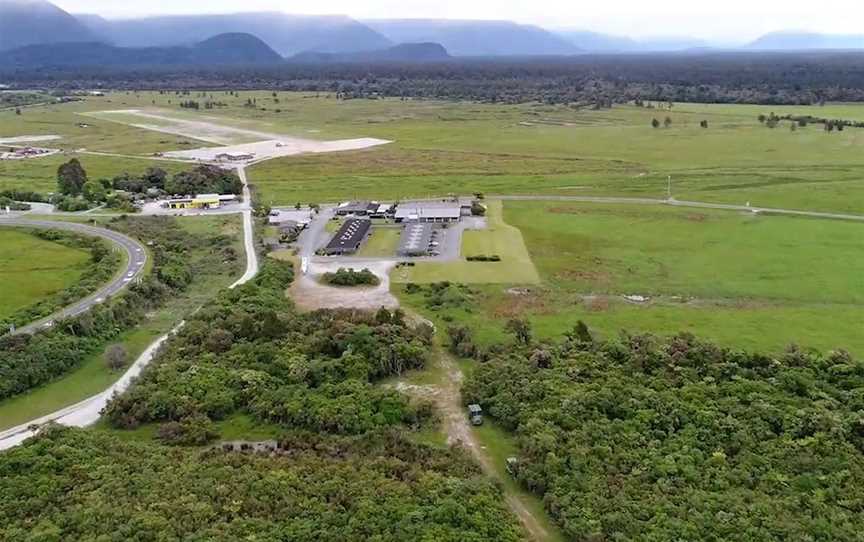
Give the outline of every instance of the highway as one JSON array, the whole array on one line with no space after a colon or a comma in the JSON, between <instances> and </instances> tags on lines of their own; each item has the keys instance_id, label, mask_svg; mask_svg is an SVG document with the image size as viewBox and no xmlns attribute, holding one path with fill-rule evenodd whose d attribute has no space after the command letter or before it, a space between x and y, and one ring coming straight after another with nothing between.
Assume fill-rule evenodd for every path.
<instances>
[{"instance_id":1,"label":"highway","mask_svg":"<svg viewBox=\"0 0 864 542\"><path fill-rule=\"evenodd\" d=\"M58 320L79 315L100 304L120 292L141 276L144 271L148 256L145 247L138 241L120 233L107 229L78 223L27 219L3 215L0 219L0 226L62 230L100 238L106 240L117 250L126 252L126 266L121 273L116 274L111 281L92 294L66 307L47 317L16 329L14 334L33 333L43 328L49 328Z\"/></svg>"},{"instance_id":2,"label":"highway","mask_svg":"<svg viewBox=\"0 0 864 542\"><path fill-rule=\"evenodd\" d=\"M124 393L132 383L151 362L164 342L184 326L186 322L180 322L168 333L160 337L145 350L126 371L121 378L107 389L78 403L9 429L0 432L0 451L17 446L36 433L38 426L51 422L73 427L87 427L99 421L102 411L113 396ZM244 241L247 263L243 276L231 286L232 289L252 280L260 270L254 240L254 224L251 207L251 196L248 186L245 170L242 166L237 168L240 177L244 184L244 201L242 209L244 228ZM19 222L34 222L23 220Z\"/></svg>"}]
</instances>

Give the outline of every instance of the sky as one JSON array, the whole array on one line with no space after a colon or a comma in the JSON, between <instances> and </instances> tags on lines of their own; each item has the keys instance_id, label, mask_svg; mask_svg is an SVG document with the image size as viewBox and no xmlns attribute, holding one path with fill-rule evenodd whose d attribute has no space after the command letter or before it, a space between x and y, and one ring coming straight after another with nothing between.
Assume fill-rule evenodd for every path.
<instances>
[{"instance_id":1,"label":"sky","mask_svg":"<svg viewBox=\"0 0 864 542\"><path fill-rule=\"evenodd\" d=\"M864 18L864 2L859 0L730 0L707 2L696 0L608 0L604 2L582 2L574 0L319 0L312 2L268 0L245 0L241 2L225 0L149 0L145 2L130 2L126 0L54 0L57 5L73 13L97 13L109 17L125 17L155 14L224 13L243 11L274 10L298 14L342 14L357 18L421 18L504 19L556 28L577 28L639 37L654 36L693 36L730 44L755 38L767 32L781 30L806 30L834 33L851 33L864 32L859 22Z\"/></svg>"}]
</instances>

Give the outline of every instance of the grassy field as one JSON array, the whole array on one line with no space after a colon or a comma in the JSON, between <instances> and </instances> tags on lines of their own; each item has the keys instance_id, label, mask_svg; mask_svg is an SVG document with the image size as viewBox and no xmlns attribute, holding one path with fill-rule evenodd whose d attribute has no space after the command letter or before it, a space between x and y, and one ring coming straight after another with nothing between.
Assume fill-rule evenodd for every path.
<instances>
[{"instance_id":1,"label":"grassy field","mask_svg":"<svg viewBox=\"0 0 864 542\"><path fill-rule=\"evenodd\" d=\"M80 367L63 377L29 393L0 402L0 431L78 402L105 389L118 379L123 373L109 370L104 360L104 352L100 352L89 357ZM234 273L225 273L224 269L215 270L211 273L199 274L188 290L148 316L142 323L119 336L114 344L121 344L126 348L129 359L135 359L158 337L169 331L181 320L212 297L218 289L228 286L240 273L239 264L232 264L236 268ZM234 244L238 254L243 254L243 244L241 238L242 225L239 216L211 216L179 218L180 224L193 233L202 231L219 232L233 236L236 240Z\"/></svg>"},{"instance_id":2,"label":"grassy field","mask_svg":"<svg viewBox=\"0 0 864 542\"><path fill-rule=\"evenodd\" d=\"M682 199L832 211L864 212L864 130L851 128L842 132L826 133L818 124L792 131L785 121L773 130L757 122L758 114L806 114L827 118L864 119L863 105L792 106L786 107L726 105L676 104L671 111L622 106L598 111L535 104L491 105L458 102L382 100L339 100L325 93L240 92L235 96L217 92L211 97L227 106L204 111L183 110L177 105L184 99L206 100L197 92L189 95L123 92L76 103L29 108L19 117L8 111L0 112L2 136L57 134L63 138L50 146L141 155L205 145L200 142L81 114L124 109L149 109L180 119L204 120L235 127L316 139L375 137L391 140L393 144L364 151L292 157L261 163L249 173L263 201L281 204L341 201L352 197L388 199L480 191L490 194L535 193L558 195L608 195L665 197L667 178L672 175L675 196ZM671 117L670 128L652 129L651 119ZM250 97L258 103L256 108L244 107ZM709 129L698 126L703 119L709 122ZM78 128L80 121L92 124L87 128ZM9 183L8 171L0 180Z\"/></svg>"},{"instance_id":3,"label":"grassy field","mask_svg":"<svg viewBox=\"0 0 864 542\"><path fill-rule=\"evenodd\" d=\"M12 189L29 190L47 194L57 191L57 171L60 165L73 158L77 158L85 169L90 180L97 180L103 178L109 179L127 172L133 175L141 174L149 167L159 167L172 174L194 166L176 162L154 160L147 158L130 158L72 153L29 160L0 161L0 190Z\"/></svg>"},{"instance_id":4,"label":"grassy field","mask_svg":"<svg viewBox=\"0 0 864 542\"><path fill-rule=\"evenodd\" d=\"M388 257L394 257L398 248L401 232L401 228L385 227L374 227L366 243L357 254L357 257L369 258Z\"/></svg>"},{"instance_id":5,"label":"grassy field","mask_svg":"<svg viewBox=\"0 0 864 542\"><path fill-rule=\"evenodd\" d=\"M519 283L534 284L540 280L519 230L504 222L502 215L502 201L490 201L488 205L487 222L488 228L484 230L466 231L463 236L462 254L463 258L454 262L421 262L412 267L401 268L393 273L393 281L397 283L429 283L447 281L469 284L480 283ZM469 262L463 257L479 255L497 255L501 257L501 262Z\"/></svg>"},{"instance_id":6,"label":"grassy field","mask_svg":"<svg viewBox=\"0 0 864 542\"><path fill-rule=\"evenodd\" d=\"M0 298L0 319L10 316L20 309L33 305L41 300L74 284L79 278L89 262L90 254L85 250L73 249L57 243L43 240L17 228L0 228L0 283L2 287Z\"/></svg>"},{"instance_id":7,"label":"grassy field","mask_svg":"<svg viewBox=\"0 0 864 542\"><path fill-rule=\"evenodd\" d=\"M502 327L510 317L529 318L538 338L557 337L583 320L602 337L614 336L621 330L670 334L684 330L729 346L776 352L793 343L825 351L843 347L859 355L864 353L864 281L864 261L860 257L862 225L845 222L700 211L650 206L573 204L554 202L507 202L504 216L508 222L520 228L543 281L537 286L513 289L508 286L475 285L473 308L448 310L434 315L444 326L447 320L471 324L483 344L507 339ZM394 289L409 306L423 311L422 296L405 295L397 285ZM633 303L624 298L625 294L651 297L648 303Z\"/></svg>"}]
</instances>

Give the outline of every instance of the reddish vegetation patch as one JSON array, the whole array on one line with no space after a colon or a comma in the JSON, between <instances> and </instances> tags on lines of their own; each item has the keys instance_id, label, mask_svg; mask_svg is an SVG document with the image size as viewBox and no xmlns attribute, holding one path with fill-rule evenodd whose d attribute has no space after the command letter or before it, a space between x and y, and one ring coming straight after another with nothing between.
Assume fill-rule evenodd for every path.
<instances>
[{"instance_id":1,"label":"reddish vegetation patch","mask_svg":"<svg viewBox=\"0 0 864 542\"><path fill-rule=\"evenodd\" d=\"M603 312L609 309L610 303L608 297L602 296L596 296L586 300L585 304L588 310L592 312Z\"/></svg>"},{"instance_id":2,"label":"reddish vegetation patch","mask_svg":"<svg viewBox=\"0 0 864 542\"><path fill-rule=\"evenodd\" d=\"M490 309L490 313L493 318L500 319L505 319L518 317L522 317L527 313L538 315L551 315L556 313L540 292L529 291L531 292L521 292L517 294L509 293L504 297Z\"/></svg>"}]
</instances>

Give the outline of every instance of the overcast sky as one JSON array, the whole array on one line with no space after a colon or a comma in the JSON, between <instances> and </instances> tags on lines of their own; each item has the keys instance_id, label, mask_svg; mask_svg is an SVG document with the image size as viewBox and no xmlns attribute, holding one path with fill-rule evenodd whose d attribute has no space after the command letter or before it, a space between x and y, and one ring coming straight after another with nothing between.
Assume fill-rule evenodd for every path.
<instances>
[{"instance_id":1,"label":"overcast sky","mask_svg":"<svg viewBox=\"0 0 864 542\"><path fill-rule=\"evenodd\" d=\"M151 0L144 2L131 2L123 0L54 0L56 4L71 12L84 13L98 13L112 17L121 17L160 13L218 13L260 10L277 10L289 13L324 14L344 14L357 18L440 18L507 19L553 27L571 27L638 36L688 35L726 41L746 40L773 30L800 29L838 33L864 31L861 25L864 9L863 0L727 0L709 2L694 0L612 0L594 2L571 0L322 0L301 2L272 0L245 0L241 2L224 0Z\"/></svg>"}]
</instances>

